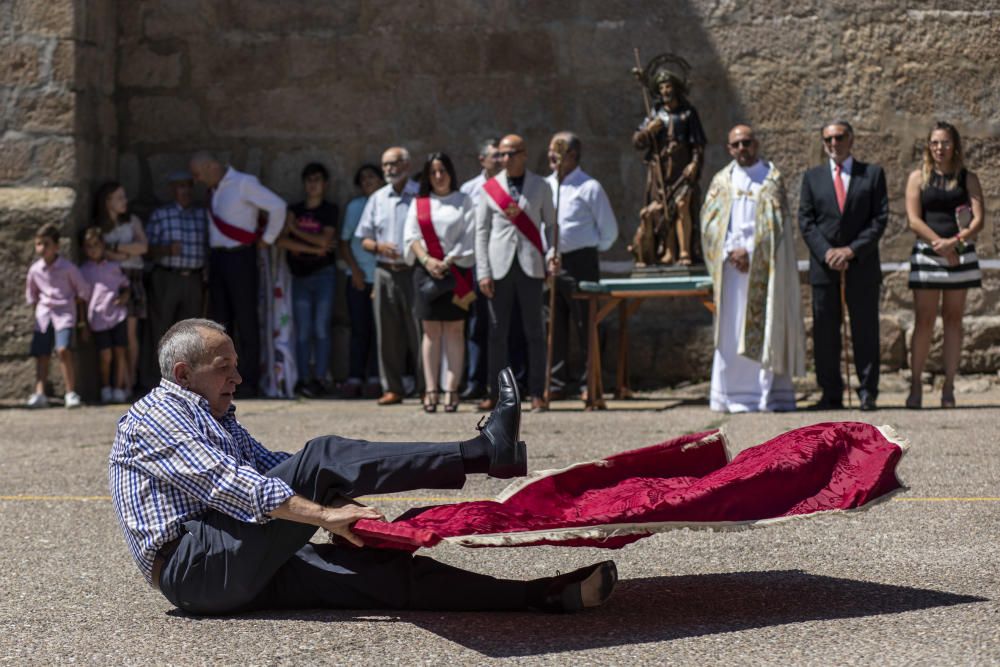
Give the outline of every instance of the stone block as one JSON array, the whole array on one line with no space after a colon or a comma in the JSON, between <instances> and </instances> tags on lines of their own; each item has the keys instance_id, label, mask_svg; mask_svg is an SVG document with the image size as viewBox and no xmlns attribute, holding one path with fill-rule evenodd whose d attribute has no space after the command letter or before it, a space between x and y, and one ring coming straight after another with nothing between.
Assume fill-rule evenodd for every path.
<instances>
[{"instance_id":1,"label":"stone block","mask_svg":"<svg viewBox=\"0 0 1000 667\"><path fill-rule=\"evenodd\" d=\"M75 83L76 65L75 67L76 51L76 42L72 40L67 40L63 39L58 41L52 53L50 65L50 75L53 82L71 85Z\"/></svg>"},{"instance_id":2,"label":"stone block","mask_svg":"<svg viewBox=\"0 0 1000 667\"><path fill-rule=\"evenodd\" d=\"M5 185L17 183L29 176L33 170L33 142L29 140L22 140L6 139L0 142L0 183Z\"/></svg>"},{"instance_id":3,"label":"stone block","mask_svg":"<svg viewBox=\"0 0 1000 667\"><path fill-rule=\"evenodd\" d=\"M0 85L11 86L29 86L39 83L40 68L39 57L39 49L36 44L16 41L0 46Z\"/></svg>"},{"instance_id":4,"label":"stone block","mask_svg":"<svg viewBox=\"0 0 1000 667\"><path fill-rule=\"evenodd\" d=\"M35 149L34 160L36 179L40 184L70 186L74 185L77 173L77 167L75 147L71 138L52 138L39 144Z\"/></svg>"},{"instance_id":5,"label":"stone block","mask_svg":"<svg viewBox=\"0 0 1000 667\"><path fill-rule=\"evenodd\" d=\"M553 75L553 59L555 54L552 34L544 29L535 28L528 30L523 29L516 31L487 33L484 38L485 71L494 74L508 73L515 74L519 77L549 76Z\"/></svg>"},{"instance_id":6,"label":"stone block","mask_svg":"<svg viewBox=\"0 0 1000 667\"><path fill-rule=\"evenodd\" d=\"M174 50L164 53L158 53L145 44L124 46L118 53L118 84L124 87L147 88L174 88L180 83L182 72L182 55L180 51Z\"/></svg>"},{"instance_id":7,"label":"stone block","mask_svg":"<svg viewBox=\"0 0 1000 667\"><path fill-rule=\"evenodd\" d=\"M128 112L130 116L129 129L129 136L132 141L151 144L159 144L180 141L191 141L201 135L203 131L201 110L195 101L170 95L142 96L131 98L128 103Z\"/></svg>"},{"instance_id":8,"label":"stone block","mask_svg":"<svg viewBox=\"0 0 1000 667\"><path fill-rule=\"evenodd\" d=\"M23 34L68 37L73 36L75 25L74 20L75 4L74 0L8 0L13 2L13 24L15 31Z\"/></svg>"},{"instance_id":9,"label":"stone block","mask_svg":"<svg viewBox=\"0 0 1000 667\"><path fill-rule=\"evenodd\" d=\"M231 91L264 91L286 85L294 42L271 35L266 38L218 38L199 43L196 50L190 53L190 84L194 89L216 87Z\"/></svg>"},{"instance_id":10,"label":"stone block","mask_svg":"<svg viewBox=\"0 0 1000 667\"><path fill-rule=\"evenodd\" d=\"M70 91L40 92L21 95L13 112L12 125L13 129L25 132L50 133L71 133L74 128L74 121L75 97Z\"/></svg>"}]
</instances>

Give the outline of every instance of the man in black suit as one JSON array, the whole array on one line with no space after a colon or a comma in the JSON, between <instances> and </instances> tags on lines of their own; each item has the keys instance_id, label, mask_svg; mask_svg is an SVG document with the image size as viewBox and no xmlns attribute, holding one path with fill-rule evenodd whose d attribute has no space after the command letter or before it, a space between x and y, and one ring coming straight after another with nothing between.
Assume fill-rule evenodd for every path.
<instances>
[{"instance_id":1,"label":"man in black suit","mask_svg":"<svg viewBox=\"0 0 1000 667\"><path fill-rule=\"evenodd\" d=\"M799 211L799 224L803 238L810 251L809 279L812 289L814 356L817 380L822 390L822 398L814 407L818 409L842 408L843 382L839 365L842 350L840 282L846 275L846 298L851 328L855 366L859 379L858 393L862 410L876 410L879 374L879 304L881 272L878 244L887 224L888 202L885 176L881 167L854 160L851 156L854 134L849 122L838 120L824 126L821 133L824 150L829 160L805 173L802 184Z\"/></svg>"}]
</instances>

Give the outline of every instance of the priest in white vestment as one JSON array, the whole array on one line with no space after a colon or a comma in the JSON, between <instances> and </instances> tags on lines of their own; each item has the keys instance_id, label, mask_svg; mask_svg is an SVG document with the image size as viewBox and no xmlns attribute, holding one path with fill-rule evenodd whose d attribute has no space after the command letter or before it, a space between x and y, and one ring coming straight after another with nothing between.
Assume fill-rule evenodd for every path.
<instances>
[{"instance_id":1,"label":"priest in white vestment","mask_svg":"<svg viewBox=\"0 0 1000 667\"><path fill-rule=\"evenodd\" d=\"M701 213L703 255L713 282L716 313L710 408L720 412L787 411L796 409L792 377L804 375L804 328L800 312L800 292L794 248L794 226L789 224L783 179L774 165L758 157L758 144L749 125L736 125L728 135L728 150L734 160L713 177Z\"/></svg>"}]
</instances>

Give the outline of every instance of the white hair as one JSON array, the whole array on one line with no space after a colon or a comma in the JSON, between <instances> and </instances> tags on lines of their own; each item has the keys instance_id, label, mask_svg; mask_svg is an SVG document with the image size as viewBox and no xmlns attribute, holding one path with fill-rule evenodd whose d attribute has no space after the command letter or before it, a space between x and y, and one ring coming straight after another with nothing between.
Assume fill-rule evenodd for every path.
<instances>
[{"instance_id":1,"label":"white hair","mask_svg":"<svg viewBox=\"0 0 1000 667\"><path fill-rule=\"evenodd\" d=\"M202 334L202 330L212 330L225 334L225 326L211 320L198 318L190 318L178 322L171 326L159 341L158 348L158 360L161 376L173 382L173 366L179 362L184 362L193 367L204 361L206 355L205 344Z\"/></svg>"}]
</instances>

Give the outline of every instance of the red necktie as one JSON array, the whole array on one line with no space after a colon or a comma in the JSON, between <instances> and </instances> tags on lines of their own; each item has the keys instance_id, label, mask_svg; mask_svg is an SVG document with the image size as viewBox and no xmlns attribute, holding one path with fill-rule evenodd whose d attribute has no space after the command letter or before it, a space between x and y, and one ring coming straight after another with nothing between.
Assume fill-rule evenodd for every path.
<instances>
[{"instance_id":1,"label":"red necktie","mask_svg":"<svg viewBox=\"0 0 1000 667\"><path fill-rule=\"evenodd\" d=\"M846 192L841 175L842 173L842 164L835 164L834 187L837 201L840 212L843 213L846 199Z\"/></svg>"}]
</instances>

